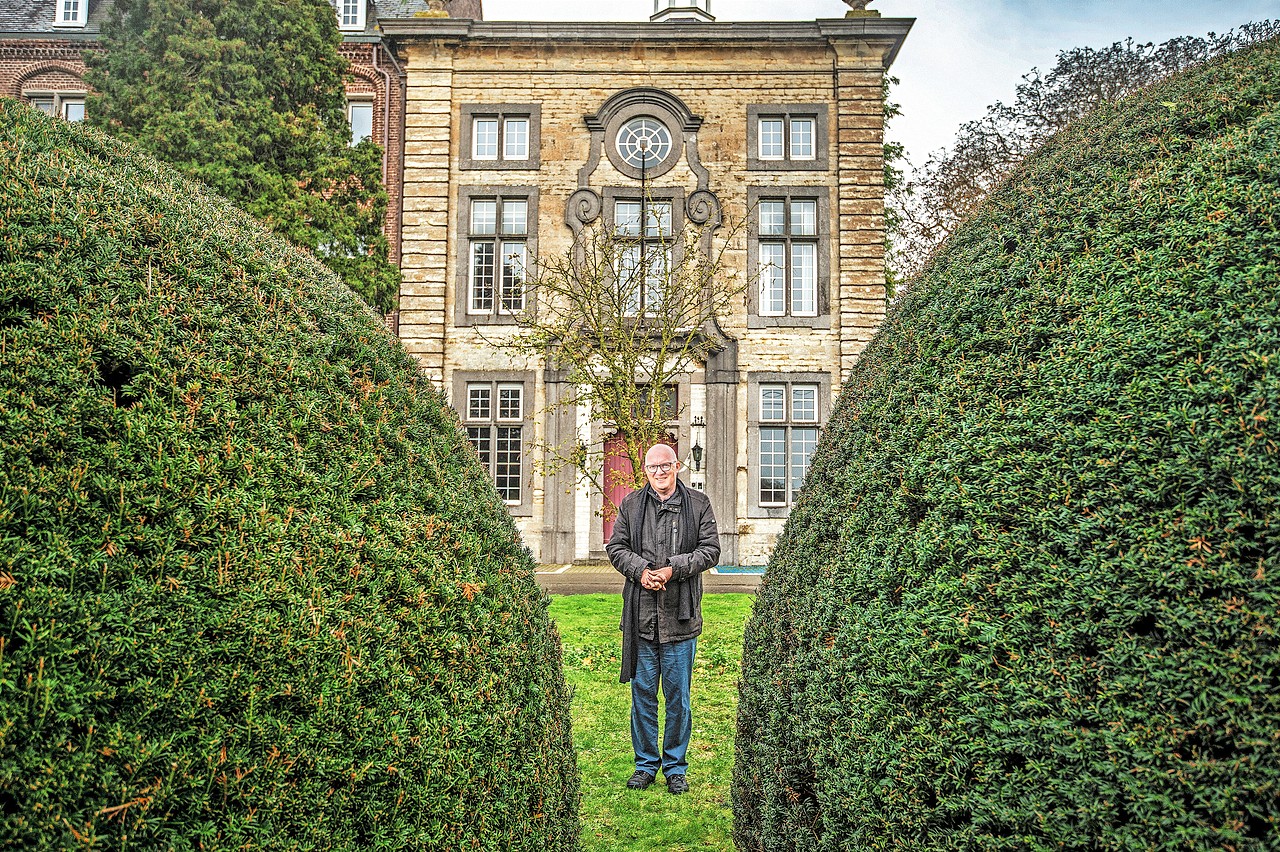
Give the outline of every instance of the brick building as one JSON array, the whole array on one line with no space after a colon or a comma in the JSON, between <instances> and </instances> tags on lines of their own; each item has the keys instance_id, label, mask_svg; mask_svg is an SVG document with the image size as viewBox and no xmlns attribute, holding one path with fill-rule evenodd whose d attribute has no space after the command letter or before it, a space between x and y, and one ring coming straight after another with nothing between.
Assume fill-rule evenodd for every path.
<instances>
[{"instance_id":1,"label":"brick building","mask_svg":"<svg viewBox=\"0 0 1280 852\"><path fill-rule=\"evenodd\" d=\"M742 244L727 259L752 285L721 325L721 351L678 379L670 428L690 485L706 489L720 521L725 564L763 564L781 528L840 383L885 316L882 81L914 21L864 12L809 22L716 22L706 0L658 0L648 23L491 22L482 20L480 0L335 0L346 53L352 64L348 92L354 134L369 134L382 144L390 208L386 227L403 274L398 331L403 343L450 399L537 559L555 563L602 556L608 526L600 497L578 484L571 473L539 470L538 446L585 447L607 467L620 463L610 451L612 430L583 406L557 405L575 395L565 376L502 349L502 339L516 331L502 301L504 260L563 254L581 227L598 219L614 223L654 202L679 224L715 216L748 223ZM0 95L19 96L73 119L83 110L83 51L92 49L109 0L0 0ZM84 21L54 20L73 5Z\"/></svg>"},{"instance_id":2,"label":"brick building","mask_svg":"<svg viewBox=\"0 0 1280 852\"><path fill-rule=\"evenodd\" d=\"M84 52L99 49L100 29L113 4L112 0L0 0L0 97L20 98L47 112L75 121L84 118L86 93ZM404 18L430 13L428 0L332 0L343 40L340 51L351 64L347 82L348 112L355 140L371 135L384 148L383 178L390 197L385 229L391 244L391 260L398 263L400 239L400 182L397 176L403 160L404 70L380 34L379 20L384 17ZM480 17L480 0L451 0L457 14Z\"/></svg>"}]
</instances>

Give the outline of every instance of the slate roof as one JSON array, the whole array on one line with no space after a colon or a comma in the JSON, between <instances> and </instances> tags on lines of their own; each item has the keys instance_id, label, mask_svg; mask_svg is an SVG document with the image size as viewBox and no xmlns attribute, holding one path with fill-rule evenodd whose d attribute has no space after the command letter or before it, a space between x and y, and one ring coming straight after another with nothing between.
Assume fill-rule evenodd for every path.
<instances>
[{"instance_id":1,"label":"slate roof","mask_svg":"<svg viewBox=\"0 0 1280 852\"><path fill-rule=\"evenodd\" d=\"M88 16L85 27L57 27L53 24L59 0L0 0L0 33L17 33L48 34L56 36L81 33L96 35L112 4L112 0L81 0L89 4Z\"/></svg>"},{"instance_id":2,"label":"slate roof","mask_svg":"<svg viewBox=\"0 0 1280 852\"><path fill-rule=\"evenodd\" d=\"M415 13L428 10L430 5L424 0L371 0L378 11L378 17L383 19L410 18L414 17ZM483 20L482 0L446 0L445 7L451 17Z\"/></svg>"},{"instance_id":3,"label":"slate roof","mask_svg":"<svg viewBox=\"0 0 1280 852\"><path fill-rule=\"evenodd\" d=\"M114 0L81 0L89 4L89 13L85 27L55 27L53 23L58 0L0 0L0 33L47 34L55 37L78 34L96 36ZM378 35L376 19L413 18L416 13L429 10L428 0L367 0L375 13L367 15L366 35ZM446 0L445 5L451 17L483 20L482 0Z\"/></svg>"}]
</instances>

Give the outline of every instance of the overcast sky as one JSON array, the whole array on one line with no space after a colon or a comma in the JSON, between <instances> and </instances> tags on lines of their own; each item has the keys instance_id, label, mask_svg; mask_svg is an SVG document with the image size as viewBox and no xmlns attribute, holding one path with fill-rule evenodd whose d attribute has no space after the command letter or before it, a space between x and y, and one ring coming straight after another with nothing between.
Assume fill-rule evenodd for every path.
<instances>
[{"instance_id":1,"label":"overcast sky","mask_svg":"<svg viewBox=\"0 0 1280 852\"><path fill-rule=\"evenodd\" d=\"M980 117L991 102L1011 100L1021 76L1035 66L1045 71L1053 66L1058 51L1078 47L1101 47L1128 37L1158 43L1176 36L1224 32L1249 21L1280 17L1280 0L995 0L876 0L871 5L886 17L913 17L917 20L890 72L901 81L892 94L904 112L891 126L889 136L905 144L912 160L921 165L931 151L949 144L960 123ZM653 0L545 0L539 4L512 0L483 0L486 20L646 20L653 10ZM756 0L711 0L711 10L718 20L806 20L843 17L847 7L839 0L789 0L785 3Z\"/></svg>"}]
</instances>

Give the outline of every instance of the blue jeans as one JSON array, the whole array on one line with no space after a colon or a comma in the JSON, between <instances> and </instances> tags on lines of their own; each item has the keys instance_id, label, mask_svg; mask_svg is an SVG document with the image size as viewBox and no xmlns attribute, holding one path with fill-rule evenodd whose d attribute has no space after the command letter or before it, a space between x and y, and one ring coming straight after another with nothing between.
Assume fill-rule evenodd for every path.
<instances>
[{"instance_id":1,"label":"blue jeans","mask_svg":"<svg viewBox=\"0 0 1280 852\"><path fill-rule=\"evenodd\" d=\"M686 774L687 769L686 755L691 735L690 687L697 642L697 637L683 641L659 644L639 638L636 673L631 683L632 693L631 730L636 768L656 776L660 766L664 777ZM665 701L665 718L662 753L659 758L657 739L658 719L657 693L660 683Z\"/></svg>"}]
</instances>

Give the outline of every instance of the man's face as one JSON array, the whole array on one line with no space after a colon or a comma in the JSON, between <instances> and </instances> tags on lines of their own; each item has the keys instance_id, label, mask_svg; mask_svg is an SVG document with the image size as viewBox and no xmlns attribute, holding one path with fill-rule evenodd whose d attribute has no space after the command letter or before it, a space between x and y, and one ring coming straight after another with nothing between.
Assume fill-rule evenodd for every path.
<instances>
[{"instance_id":1,"label":"man's face","mask_svg":"<svg viewBox=\"0 0 1280 852\"><path fill-rule=\"evenodd\" d=\"M664 445L660 445L649 450L645 458L645 471L648 482L655 492L664 497L674 491L676 478L679 467L674 451Z\"/></svg>"}]
</instances>

